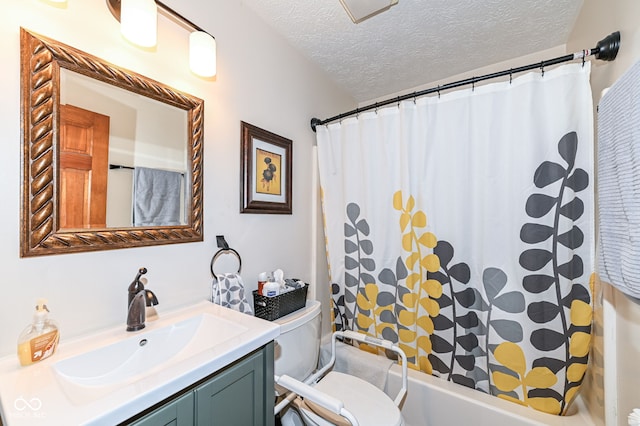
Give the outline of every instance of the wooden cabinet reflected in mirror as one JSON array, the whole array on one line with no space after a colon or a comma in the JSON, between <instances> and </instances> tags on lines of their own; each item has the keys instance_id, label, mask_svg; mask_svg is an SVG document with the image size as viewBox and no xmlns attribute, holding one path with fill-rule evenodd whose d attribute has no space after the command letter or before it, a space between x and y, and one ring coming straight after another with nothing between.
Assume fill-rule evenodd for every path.
<instances>
[{"instance_id":1,"label":"wooden cabinet reflected in mirror","mask_svg":"<svg viewBox=\"0 0 640 426\"><path fill-rule=\"evenodd\" d=\"M21 238L21 257L198 241L202 241L202 147L204 101L55 41L21 29L22 167ZM156 198L157 190L149 196L141 190L144 186L140 177L150 175L172 182L152 211L142 211L139 200L145 197ZM166 215L168 204L172 214ZM134 212L138 213L138 222L134 218Z\"/></svg>"}]
</instances>

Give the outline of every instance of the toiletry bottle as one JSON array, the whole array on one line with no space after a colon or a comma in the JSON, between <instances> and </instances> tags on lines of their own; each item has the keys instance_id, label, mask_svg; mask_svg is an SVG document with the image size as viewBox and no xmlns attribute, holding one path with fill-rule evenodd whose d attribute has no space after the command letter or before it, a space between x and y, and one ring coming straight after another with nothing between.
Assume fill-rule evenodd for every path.
<instances>
[{"instance_id":1,"label":"toiletry bottle","mask_svg":"<svg viewBox=\"0 0 640 426\"><path fill-rule=\"evenodd\" d=\"M271 281L264 283L263 290L263 296L272 297L278 296L280 293L280 284L276 282L272 281Z\"/></svg>"},{"instance_id":2,"label":"toiletry bottle","mask_svg":"<svg viewBox=\"0 0 640 426\"><path fill-rule=\"evenodd\" d=\"M38 299L36 307L36 311L33 317L33 323L27 327L20 335L18 341L18 357L21 365L26 366L45 359L52 355L56 350L59 339L59 331L57 326L53 321L48 318L48 310L45 299Z\"/></svg>"},{"instance_id":3,"label":"toiletry bottle","mask_svg":"<svg viewBox=\"0 0 640 426\"><path fill-rule=\"evenodd\" d=\"M258 293L259 295L263 295L263 289L264 285L267 281L267 273L265 272L261 272L258 276Z\"/></svg>"}]
</instances>

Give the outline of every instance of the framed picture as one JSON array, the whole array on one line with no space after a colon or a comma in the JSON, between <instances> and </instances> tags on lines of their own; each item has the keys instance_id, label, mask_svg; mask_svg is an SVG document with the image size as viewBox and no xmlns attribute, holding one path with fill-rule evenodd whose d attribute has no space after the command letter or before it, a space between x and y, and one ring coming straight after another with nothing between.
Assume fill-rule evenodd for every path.
<instances>
[{"instance_id":1,"label":"framed picture","mask_svg":"<svg viewBox=\"0 0 640 426\"><path fill-rule=\"evenodd\" d=\"M241 122L241 200L240 213L292 214L292 141L247 123Z\"/></svg>"}]
</instances>

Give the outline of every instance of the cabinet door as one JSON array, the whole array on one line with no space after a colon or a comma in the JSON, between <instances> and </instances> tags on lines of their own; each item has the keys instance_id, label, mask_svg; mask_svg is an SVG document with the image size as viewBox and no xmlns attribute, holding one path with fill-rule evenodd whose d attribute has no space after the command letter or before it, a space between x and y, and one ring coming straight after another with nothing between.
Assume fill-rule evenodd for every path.
<instances>
[{"instance_id":1,"label":"cabinet door","mask_svg":"<svg viewBox=\"0 0 640 426\"><path fill-rule=\"evenodd\" d=\"M132 426L193 426L194 422L194 396L193 392L189 392L184 395L142 418L132 424Z\"/></svg>"},{"instance_id":2,"label":"cabinet door","mask_svg":"<svg viewBox=\"0 0 640 426\"><path fill-rule=\"evenodd\" d=\"M274 425L273 404L274 397L273 386L273 347L272 343L266 347L224 370L210 381L196 388L196 424L203 426L270 426Z\"/></svg>"}]
</instances>

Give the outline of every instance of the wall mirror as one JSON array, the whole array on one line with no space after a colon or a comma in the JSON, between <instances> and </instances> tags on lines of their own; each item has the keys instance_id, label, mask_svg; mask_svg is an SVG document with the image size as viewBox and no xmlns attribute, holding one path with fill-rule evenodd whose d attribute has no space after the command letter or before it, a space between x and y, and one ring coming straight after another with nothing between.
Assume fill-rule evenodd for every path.
<instances>
[{"instance_id":1,"label":"wall mirror","mask_svg":"<svg viewBox=\"0 0 640 426\"><path fill-rule=\"evenodd\" d=\"M202 149L204 101L137 74L112 65L98 58L56 41L21 29L22 190L21 215L21 257L198 241L202 241Z\"/></svg>"}]
</instances>

